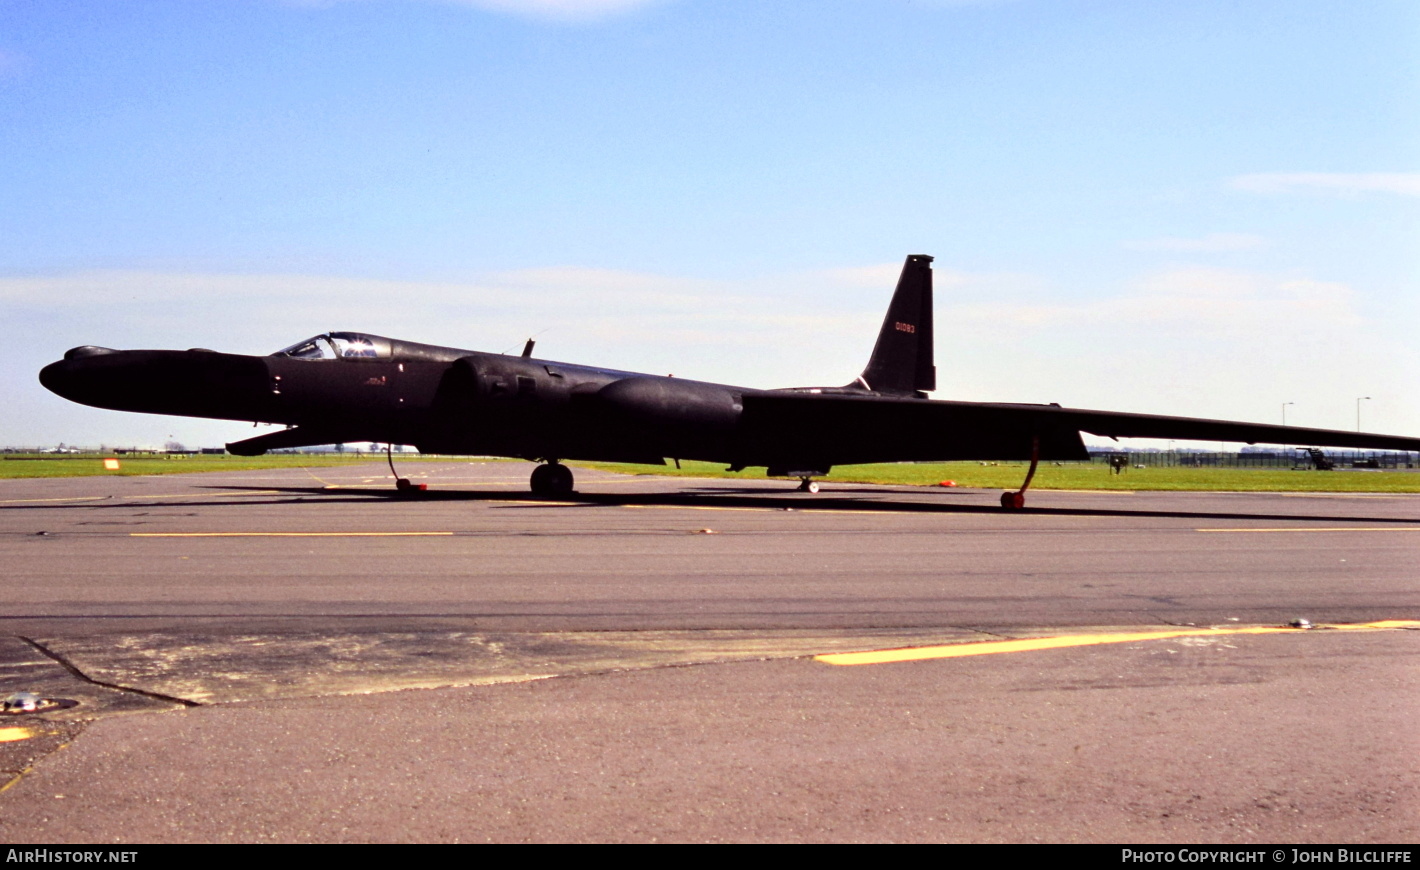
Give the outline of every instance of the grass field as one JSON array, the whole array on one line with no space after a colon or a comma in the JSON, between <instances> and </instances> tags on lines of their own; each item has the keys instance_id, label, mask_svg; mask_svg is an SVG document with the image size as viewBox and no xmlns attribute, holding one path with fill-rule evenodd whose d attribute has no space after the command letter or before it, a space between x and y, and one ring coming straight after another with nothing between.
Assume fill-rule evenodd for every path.
<instances>
[{"instance_id":1,"label":"grass field","mask_svg":"<svg viewBox=\"0 0 1420 870\"><path fill-rule=\"evenodd\" d=\"M1420 472L1390 471L1296 471L1281 469L1184 468L1129 468L1116 476L1106 465L1080 463L1059 465L1042 464L1030 486L1034 489L1139 491L1420 492ZM824 481L833 481L911 485L937 485L950 479L959 486L998 489L1018 489L1027 471L1027 462L983 466L976 462L859 465L836 468ZM593 467L624 472L754 480L763 478L762 468L730 474L721 465L686 461L679 472L673 466L597 465Z\"/></svg>"},{"instance_id":2,"label":"grass field","mask_svg":"<svg viewBox=\"0 0 1420 870\"><path fill-rule=\"evenodd\" d=\"M1328 472L1255 469L1161 467L1131 468L1116 476L1104 464L1041 465L1032 484L1032 489L1146 491L1420 492L1420 472L1390 471L1338 471ZM384 461L383 454L279 454L254 457L219 455L145 455L119 456L119 470L105 470L103 460L113 454L56 456L12 454L0 461L0 478L66 477L100 475L143 475L299 467L327 467ZM983 466L976 462L865 465L840 467L824 480L905 485L937 485L949 479L961 487L1018 489L1026 472L1026 462ZM719 464L686 461L680 470L670 466L587 463L572 464L624 473L669 475L764 481L762 468L730 474ZM462 458L397 454L396 466L423 461L458 461Z\"/></svg>"},{"instance_id":3,"label":"grass field","mask_svg":"<svg viewBox=\"0 0 1420 870\"><path fill-rule=\"evenodd\" d=\"M281 454L247 457L224 455L149 455L145 454L116 456L111 454L78 454L59 456L9 454L0 463L0 478L64 477L110 475L145 475L297 467L328 467L384 460L384 455L364 454ZM105 458L118 458L119 470L104 469ZM396 461L405 461L406 457L400 455Z\"/></svg>"}]
</instances>

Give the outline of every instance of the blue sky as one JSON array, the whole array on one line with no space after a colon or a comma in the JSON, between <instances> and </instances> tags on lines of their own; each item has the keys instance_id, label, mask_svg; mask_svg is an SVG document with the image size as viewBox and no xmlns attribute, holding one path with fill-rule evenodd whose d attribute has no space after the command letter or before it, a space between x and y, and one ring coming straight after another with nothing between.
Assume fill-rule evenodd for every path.
<instances>
[{"instance_id":1,"label":"blue sky","mask_svg":"<svg viewBox=\"0 0 1420 870\"><path fill-rule=\"evenodd\" d=\"M126 415L72 406L38 386L36 370L76 344L269 352L320 330L353 329L484 350L516 350L534 332L546 357L758 386L848 382L863 366L901 259L911 252L937 256L939 398L1020 401L1278 422L1283 401L1293 424L1352 429L1359 395L1368 429L1420 435L1420 8L1409 2L908 2L718 3L672 0L241 2L0 2L0 307L12 343L0 370L0 444L224 442L250 433L240 425Z\"/></svg>"}]
</instances>

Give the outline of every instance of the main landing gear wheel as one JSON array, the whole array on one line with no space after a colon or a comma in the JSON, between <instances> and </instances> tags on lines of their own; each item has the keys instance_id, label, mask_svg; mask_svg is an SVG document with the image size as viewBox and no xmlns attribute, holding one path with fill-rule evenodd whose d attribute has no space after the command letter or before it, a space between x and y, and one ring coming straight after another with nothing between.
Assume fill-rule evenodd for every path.
<instances>
[{"instance_id":1,"label":"main landing gear wheel","mask_svg":"<svg viewBox=\"0 0 1420 870\"><path fill-rule=\"evenodd\" d=\"M535 494L549 496L565 496L571 494L574 490L574 475L570 469L560 463L551 462L538 466L532 473L530 480L531 491Z\"/></svg>"},{"instance_id":2,"label":"main landing gear wheel","mask_svg":"<svg viewBox=\"0 0 1420 870\"><path fill-rule=\"evenodd\" d=\"M803 478L798 488L798 491L813 494L819 493L820 488L818 483L808 478Z\"/></svg>"},{"instance_id":3,"label":"main landing gear wheel","mask_svg":"<svg viewBox=\"0 0 1420 870\"><path fill-rule=\"evenodd\" d=\"M1015 510L1023 508L1025 503L1024 492L1019 491L1017 492L1005 492L1000 495L1000 503L1003 509L1010 510Z\"/></svg>"}]
</instances>

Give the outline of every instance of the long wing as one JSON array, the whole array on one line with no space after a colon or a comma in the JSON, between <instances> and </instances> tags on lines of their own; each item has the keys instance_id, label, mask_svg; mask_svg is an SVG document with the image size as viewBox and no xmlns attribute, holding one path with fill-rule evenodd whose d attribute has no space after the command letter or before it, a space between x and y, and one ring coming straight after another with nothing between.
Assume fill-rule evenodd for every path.
<instances>
[{"instance_id":1,"label":"long wing","mask_svg":"<svg viewBox=\"0 0 1420 870\"><path fill-rule=\"evenodd\" d=\"M1036 442L1043 460L1088 459L1080 432L1109 437L1131 437L1388 450L1420 451L1420 438L1192 418L1064 408L1052 405L996 404L848 395L825 395L802 392L763 392L743 395L746 456L767 456L766 464L836 465L886 461L1029 459Z\"/></svg>"},{"instance_id":2,"label":"long wing","mask_svg":"<svg viewBox=\"0 0 1420 870\"><path fill-rule=\"evenodd\" d=\"M1413 451L1420 450L1420 439L1380 434L1179 417L1070 409L1058 409L1059 417L1071 420L1071 425L1091 434L1112 437L1135 437L1272 444L1381 450Z\"/></svg>"}]
</instances>

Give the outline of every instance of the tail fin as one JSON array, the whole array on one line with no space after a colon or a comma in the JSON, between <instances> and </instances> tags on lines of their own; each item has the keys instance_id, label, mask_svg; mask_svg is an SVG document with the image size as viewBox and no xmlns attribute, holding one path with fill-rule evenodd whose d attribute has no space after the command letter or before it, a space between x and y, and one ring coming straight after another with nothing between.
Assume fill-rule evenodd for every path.
<instances>
[{"instance_id":1,"label":"tail fin","mask_svg":"<svg viewBox=\"0 0 1420 870\"><path fill-rule=\"evenodd\" d=\"M874 392L908 394L934 390L936 386L934 358L931 255L909 255L906 260L868 365L858 380L858 385Z\"/></svg>"}]
</instances>

